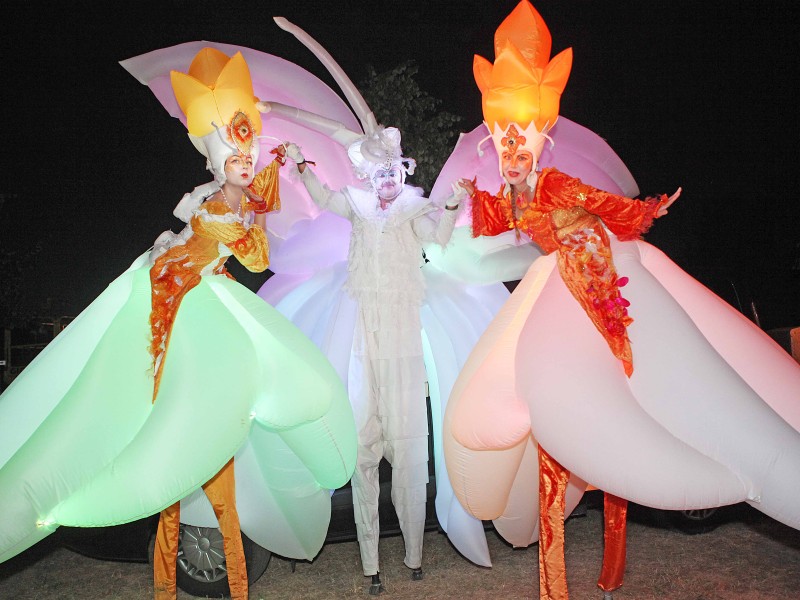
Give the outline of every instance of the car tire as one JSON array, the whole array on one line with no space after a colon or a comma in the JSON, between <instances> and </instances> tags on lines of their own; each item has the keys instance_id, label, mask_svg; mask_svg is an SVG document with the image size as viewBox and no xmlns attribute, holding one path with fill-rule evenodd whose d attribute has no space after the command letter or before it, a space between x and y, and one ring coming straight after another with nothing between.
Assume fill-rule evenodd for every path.
<instances>
[{"instance_id":1,"label":"car tire","mask_svg":"<svg viewBox=\"0 0 800 600\"><path fill-rule=\"evenodd\" d=\"M705 509L684 510L676 511L669 511L670 520L673 526L682 532L691 535L707 533L715 529L720 524L721 508L707 508Z\"/></svg>"},{"instance_id":2,"label":"car tire","mask_svg":"<svg viewBox=\"0 0 800 600\"><path fill-rule=\"evenodd\" d=\"M176 583L181 590L191 595L201 597L230 597L222 536L219 529L192 526L181 524L177 560ZM261 577L267 568L272 554L242 534L242 540L249 584L253 583Z\"/></svg>"}]
</instances>

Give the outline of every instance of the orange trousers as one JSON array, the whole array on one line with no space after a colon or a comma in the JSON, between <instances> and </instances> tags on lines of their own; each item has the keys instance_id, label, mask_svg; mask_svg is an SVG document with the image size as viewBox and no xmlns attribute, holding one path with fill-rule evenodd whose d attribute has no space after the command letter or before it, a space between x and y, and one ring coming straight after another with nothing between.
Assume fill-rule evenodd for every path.
<instances>
[{"instance_id":1,"label":"orange trousers","mask_svg":"<svg viewBox=\"0 0 800 600\"><path fill-rule=\"evenodd\" d=\"M539 462L539 503L540 515L539 560L540 600L568 600L564 546L565 495L570 473L539 446L538 450ZM604 492L604 551L603 564L598 585L604 591L612 591L622 586L626 557L626 531L627 501Z\"/></svg>"},{"instance_id":2,"label":"orange trousers","mask_svg":"<svg viewBox=\"0 0 800 600\"><path fill-rule=\"evenodd\" d=\"M235 600L248 600L248 581L238 515L236 508L233 458L203 487L218 520L223 539L231 598ZM176 563L180 523L180 501L161 511L157 533L154 558L154 600L176 600Z\"/></svg>"}]
</instances>

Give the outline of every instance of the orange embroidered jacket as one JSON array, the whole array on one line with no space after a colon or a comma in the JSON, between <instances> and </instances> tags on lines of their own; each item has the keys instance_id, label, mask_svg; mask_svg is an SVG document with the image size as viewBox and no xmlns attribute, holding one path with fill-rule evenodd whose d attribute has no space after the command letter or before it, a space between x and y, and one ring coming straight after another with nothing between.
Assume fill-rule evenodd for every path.
<instances>
[{"instance_id":1,"label":"orange embroidered jacket","mask_svg":"<svg viewBox=\"0 0 800 600\"><path fill-rule=\"evenodd\" d=\"M666 197L642 201L623 197L596 189L553 168L547 168L540 174L533 199L529 202L519 197L516 201L516 211L512 209L511 194L504 196L501 190L496 196L476 189L472 199L472 236L495 235L513 229L525 232L546 254L557 250L559 271L565 284L606 340L614 355L621 361L629 377L633 371L630 345L626 328L633 321L626 310L630 303L620 295L619 288L627 284L627 278L618 278L613 262L608 237L603 224L621 240L634 240L649 229Z\"/></svg>"},{"instance_id":2,"label":"orange embroidered jacket","mask_svg":"<svg viewBox=\"0 0 800 600\"><path fill-rule=\"evenodd\" d=\"M225 268L225 263L231 254L251 272L262 272L269 267L269 246L265 232L261 227L252 223L252 213L278 209L280 205L277 170L280 165L277 159L259 173L242 201L243 217L233 213L225 202L218 200L206 200L194 213L187 227L191 228L191 234L185 242L171 247L156 259L150 271L152 302L150 321L152 339L150 352L153 356L155 381L153 402L157 395L164 355L168 346L170 332L182 299L206 275L224 275L232 278Z\"/></svg>"}]
</instances>

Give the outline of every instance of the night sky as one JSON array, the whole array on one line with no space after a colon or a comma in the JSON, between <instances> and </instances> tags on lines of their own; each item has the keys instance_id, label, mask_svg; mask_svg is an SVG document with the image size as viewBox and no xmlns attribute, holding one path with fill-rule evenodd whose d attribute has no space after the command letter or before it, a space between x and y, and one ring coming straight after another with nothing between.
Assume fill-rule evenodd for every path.
<instances>
[{"instance_id":1,"label":"night sky","mask_svg":"<svg viewBox=\"0 0 800 600\"><path fill-rule=\"evenodd\" d=\"M271 21L272 15L283 15L309 32L333 55L355 82L363 79L366 62L384 71L409 58L418 62L420 87L442 100L444 109L462 116L467 132L480 123L480 96L472 76L473 53L494 60L493 33L517 0L393 2L354 3L320 2L189 2L71 3L55 8L13 0L5 2L2 27L3 122L0 247L26 255L39 249L24 272L25 303L54 314L77 314L165 230L181 228L170 212L184 193L209 180L202 158L192 147L180 122L168 116L152 94L117 64L120 60L187 41L208 40L250 47L294 61L338 89L311 53ZM690 273L726 272L760 283L763 301L799 305L786 299L799 290L800 271L787 271L800 261L798 190L798 15L795 2L665 2L540 0L533 3L550 27L554 54L569 46L574 50L574 67L562 99L561 114L597 132L615 149L635 177L644 196L684 189L683 197L646 237Z\"/></svg>"}]
</instances>

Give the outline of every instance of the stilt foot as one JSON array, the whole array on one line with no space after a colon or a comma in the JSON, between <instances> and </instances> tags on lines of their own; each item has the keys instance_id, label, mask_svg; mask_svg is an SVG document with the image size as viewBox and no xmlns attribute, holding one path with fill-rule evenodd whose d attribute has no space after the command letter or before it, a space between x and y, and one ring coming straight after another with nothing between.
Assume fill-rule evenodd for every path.
<instances>
[{"instance_id":1,"label":"stilt foot","mask_svg":"<svg viewBox=\"0 0 800 600\"><path fill-rule=\"evenodd\" d=\"M371 582L369 589L369 595L376 596L385 590L384 589L382 583L380 579L379 574L374 574L376 575L372 575Z\"/></svg>"}]
</instances>

